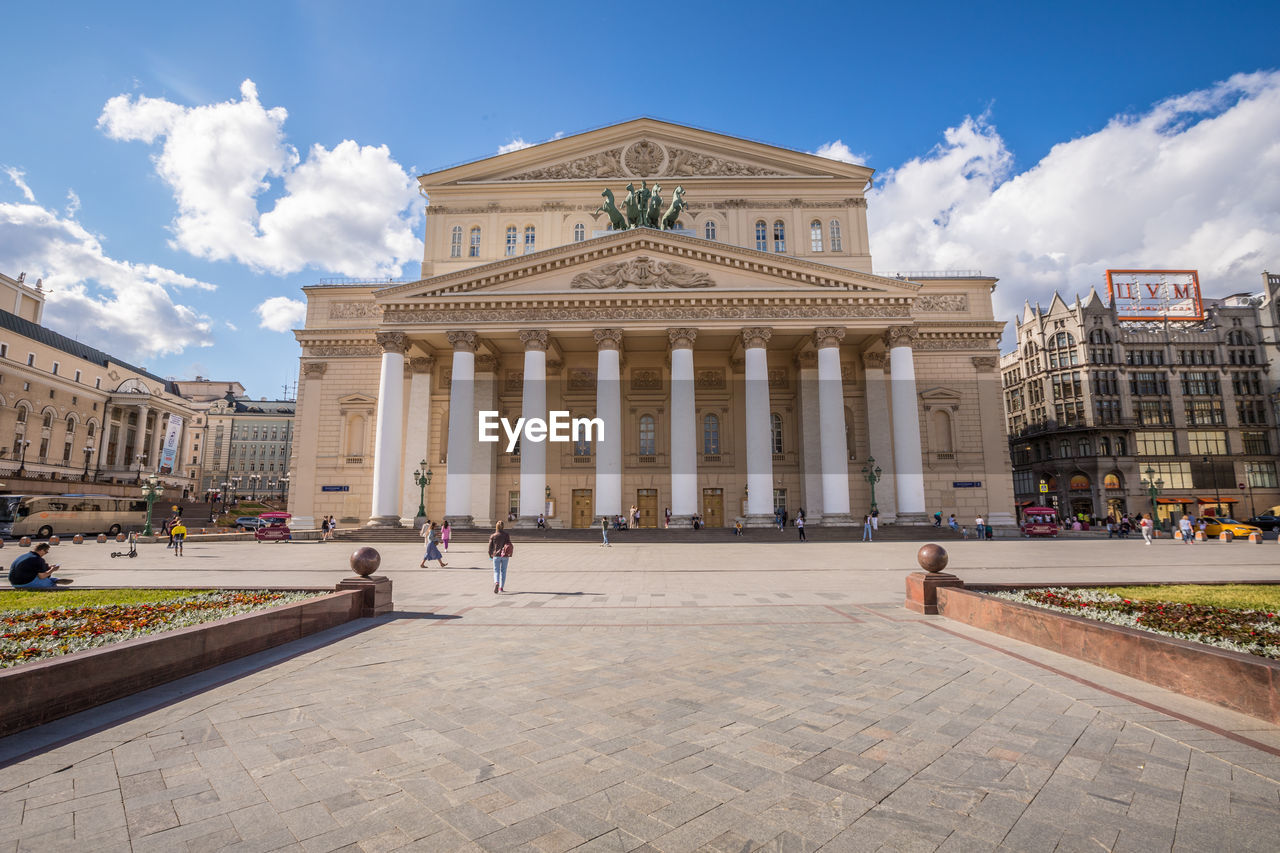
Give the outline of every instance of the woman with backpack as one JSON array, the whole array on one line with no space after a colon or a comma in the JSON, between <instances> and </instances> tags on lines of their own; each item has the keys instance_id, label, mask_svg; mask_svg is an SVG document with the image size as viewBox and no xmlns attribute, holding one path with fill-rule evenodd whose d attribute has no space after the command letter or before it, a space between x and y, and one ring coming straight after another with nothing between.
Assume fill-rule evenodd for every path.
<instances>
[{"instance_id":1,"label":"woman with backpack","mask_svg":"<svg viewBox=\"0 0 1280 853\"><path fill-rule=\"evenodd\" d=\"M508 562L513 553L513 545L509 535L504 529L503 521L497 521L495 527L495 532L491 535L488 545L488 555L493 560L494 574L494 594L505 591L505 581L507 572Z\"/></svg>"}]
</instances>

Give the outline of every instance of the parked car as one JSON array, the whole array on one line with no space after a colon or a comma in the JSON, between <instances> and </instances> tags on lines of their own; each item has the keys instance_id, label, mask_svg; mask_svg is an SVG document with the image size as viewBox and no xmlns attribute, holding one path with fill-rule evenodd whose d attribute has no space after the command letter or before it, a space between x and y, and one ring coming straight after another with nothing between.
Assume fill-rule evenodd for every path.
<instances>
[{"instance_id":1,"label":"parked car","mask_svg":"<svg viewBox=\"0 0 1280 853\"><path fill-rule=\"evenodd\" d=\"M255 537L258 542L267 541L279 542L291 540L291 533L288 523L291 518L291 514L286 512L269 512L259 515L261 525L255 532Z\"/></svg>"},{"instance_id":2,"label":"parked car","mask_svg":"<svg viewBox=\"0 0 1280 853\"><path fill-rule=\"evenodd\" d=\"M1253 533L1262 531L1257 527L1249 525L1227 517L1206 517L1205 534L1207 538L1216 538L1223 532L1229 532L1235 537L1247 537Z\"/></svg>"},{"instance_id":3,"label":"parked car","mask_svg":"<svg viewBox=\"0 0 1280 853\"><path fill-rule=\"evenodd\" d=\"M1264 530L1275 530L1280 527L1280 516L1267 513L1252 517L1248 520L1248 524L1256 526Z\"/></svg>"},{"instance_id":4,"label":"parked car","mask_svg":"<svg viewBox=\"0 0 1280 853\"><path fill-rule=\"evenodd\" d=\"M247 517L237 517L234 524L238 528L249 530L256 530L265 524L259 517L253 516Z\"/></svg>"}]
</instances>

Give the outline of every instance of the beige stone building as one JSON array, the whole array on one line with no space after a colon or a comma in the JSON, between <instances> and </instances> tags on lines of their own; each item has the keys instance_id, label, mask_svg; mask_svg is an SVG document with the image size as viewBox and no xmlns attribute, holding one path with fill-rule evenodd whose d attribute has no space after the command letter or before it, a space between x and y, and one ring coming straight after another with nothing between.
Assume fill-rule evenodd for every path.
<instances>
[{"instance_id":1,"label":"beige stone building","mask_svg":"<svg viewBox=\"0 0 1280 853\"><path fill-rule=\"evenodd\" d=\"M421 462L432 475L424 500L427 517L487 525L513 516L528 525L544 512L552 525L582 527L637 507L643 526L662 525L667 508L678 525L699 514L708 526L770 522L775 509L804 510L810 523L857 523L872 506L872 487L862 469L881 472L873 492L882 523L925 523L935 511L1011 524L1013 501L997 364L1001 324L991 313L994 279L977 274L875 275L868 240L866 194L872 169L650 119L640 119L425 175L420 187L428 199L421 281L308 286L305 328L296 333L302 348L290 507L302 526L325 515L380 524L410 523L419 511ZM610 214L599 209L608 194L623 208L627 187L660 190L665 201L680 187L689 208L671 215L668 228L610 229ZM540 443L536 429L522 431L517 446L479 441L483 411L509 419L567 417L597 420L591 434Z\"/></svg>"},{"instance_id":2,"label":"beige stone building","mask_svg":"<svg viewBox=\"0 0 1280 853\"><path fill-rule=\"evenodd\" d=\"M38 281L33 287L23 277L0 276L0 378L0 473L9 491L68 491L81 489L87 480L95 491L108 484L131 484L156 471L173 498L190 492L197 472L188 464L198 447L198 427L192 407L178 395L175 384L42 325L45 294ZM165 464L164 445L172 424L176 438L171 464Z\"/></svg>"}]
</instances>

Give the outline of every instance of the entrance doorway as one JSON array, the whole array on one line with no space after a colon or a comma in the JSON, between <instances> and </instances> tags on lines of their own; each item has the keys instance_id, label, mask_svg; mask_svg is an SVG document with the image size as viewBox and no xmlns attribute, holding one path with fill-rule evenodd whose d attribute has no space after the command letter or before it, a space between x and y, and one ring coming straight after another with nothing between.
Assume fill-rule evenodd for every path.
<instances>
[{"instance_id":1,"label":"entrance doorway","mask_svg":"<svg viewBox=\"0 0 1280 853\"><path fill-rule=\"evenodd\" d=\"M724 523L723 498L723 489L717 488L703 488L702 510L703 522L706 527L723 527Z\"/></svg>"},{"instance_id":2,"label":"entrance doorway","mask_svg":"<svg viewBox=\"0 0 1280 853\"><path fill-rule=\"evenodd\" d=\"M588 528L593 526L593 514L592 489L573 489L572 494L572 509L571 524L573 528Z\"/></svg>"},{"instance_id":3,"label":"entrance doorway","mask_svg":"<svg viewBox=\"0 0 1280 853\"><path fill-rule=\"evenodd\" d=\"M658 493L656 489L638 489L637 494L637 507L640 513L640 528L655 528L659 526L657 521L658 511Z\"/></svg>"}]
</instances>

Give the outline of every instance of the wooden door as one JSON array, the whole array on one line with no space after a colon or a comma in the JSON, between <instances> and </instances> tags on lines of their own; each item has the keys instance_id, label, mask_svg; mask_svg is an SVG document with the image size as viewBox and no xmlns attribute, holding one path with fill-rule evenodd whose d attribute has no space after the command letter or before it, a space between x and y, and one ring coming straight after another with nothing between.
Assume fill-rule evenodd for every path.
<instances>
[{"instance_id":1,"label":"wooden door","mask_svg":"<svg viewBox=\"0 0 1280 853\"><path fill-rule=\"evenodd\" d=\"M704 525L708 527L724 527L723 490L718 488L705 488L703 492L703 508L702 513Z\"/></svg>"},{"instance_id":2,"label":"wooden door","mask_svg":"<svg viewBox=\"0 0 1280 853\"><path fill-rule=\"evenodd\" d=\"M659 527L658 516L658 493L656 489L638 489L637 494L637 507L640 512L640 528L655 528Z\"/></svg>"},{"instance_id":3,"label":"wooden door","mask_svg":"<svg viewBox=\"0 0 1280 853\"><path fill-rule=\"evenodd\" d=\"M572 493L572 528L588 528L593 526L593 512L592 489L575 489Z\"/></svg>"}]
</instances>

